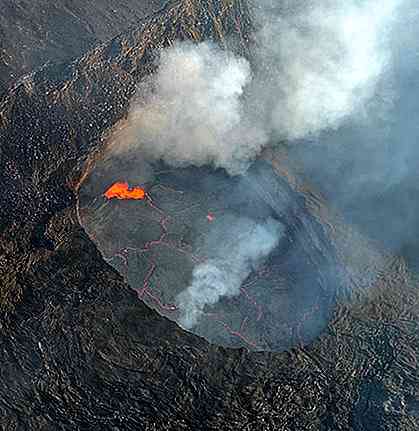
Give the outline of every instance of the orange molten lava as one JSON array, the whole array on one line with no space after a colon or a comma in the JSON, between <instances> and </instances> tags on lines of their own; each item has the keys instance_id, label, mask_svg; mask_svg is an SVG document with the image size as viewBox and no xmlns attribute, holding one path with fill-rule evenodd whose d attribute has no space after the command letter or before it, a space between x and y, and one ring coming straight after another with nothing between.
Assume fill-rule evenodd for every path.
<instances>
[{"instance_id":1,"label":"orange molten lava","mask_svg":"<svg viewBox=\"0 0 419 431\"><path fill-rule=\"evenodd\" d=\"M115 182L104 194L104 196L109 199L115 198L118 199L134 199L139 200L145 198L145 192L143 188L139 187L134 187L130 188L127 182Z\"/></svg>"}]
</instances>

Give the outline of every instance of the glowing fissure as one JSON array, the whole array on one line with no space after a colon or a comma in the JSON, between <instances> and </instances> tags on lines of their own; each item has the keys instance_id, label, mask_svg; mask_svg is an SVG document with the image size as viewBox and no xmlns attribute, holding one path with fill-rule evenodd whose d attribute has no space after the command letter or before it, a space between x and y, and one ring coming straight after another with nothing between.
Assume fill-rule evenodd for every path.
<instances>
[{"instance_id":1,"label":"glowing fissure","mask_svg":"<svg viewBox=\"0 0 419 431\"><path fill-rule=\"evenodd\" d=\"M142 248L128 247L124 247L105 260L110 261L116 258L120 258L125 268L125 276L128 280L128 270L129 264L128 257L131 252L140 254L149 252L154 247L163 245L171 248L183 254L187 254L198 265L206 262L208 258L195 256L191 250L186 250L184 246L172 242L167 240L168 232L168 228L167 224L172 217L166 213L154 203L152 197L148 193L143 196L149 206L161 215L160 221L161 233L158 239L148 241ZM269 271L268 267L263 266L256 270L251 280L243 285L238 293L254 306L255 316L247 315L243 318L239 328L235 329L228 324L220 314L208 312L204 314L209 318L223 327L231 336L236 337L249 346L256 349L258 344L246 335L246 326L252 321L260 321L263 315L263 308L246 290L258 280L264 277ZM148 258L150 266L144 277L142 285L135 289L140 299L149 301L153 302L162 315L181 312L183 304L179 304L163 303L159 297L159 289L152 280L154 274L158 266L153 258ZM206 217L210 222L215 220L215 213L209 212ZM116 183L106 192L108 192L117 184L128 184L126 183ZM167 190L174 192L174 190Z\"/></svg>"}]
</instances>

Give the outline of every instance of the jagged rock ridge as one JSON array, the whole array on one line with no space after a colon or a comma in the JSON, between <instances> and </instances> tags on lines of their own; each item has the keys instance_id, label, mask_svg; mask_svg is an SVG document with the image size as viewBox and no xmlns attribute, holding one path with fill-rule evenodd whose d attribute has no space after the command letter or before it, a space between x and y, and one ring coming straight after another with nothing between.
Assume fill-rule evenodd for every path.
<instances>
[{"instance_id":1,"label":"jagged rock ridge","mask_svg":"<svg viewBox=\"0 0 419 431\"><path fill-rule=\"evenodd\" d=\"M81 55L102 41L108 40L127 28L127 25L135 23L165 3L159 0L138 1L134 0L124 0L117 2L110 0L67 1L59 0L52 2L45 0L34 2L26 0L15 1L11 0L0 0L0 7L1 12L0 21L0 96L12 82L48 62L56 63L61 62L66 62Z\"/></svg>"}]
</instances>

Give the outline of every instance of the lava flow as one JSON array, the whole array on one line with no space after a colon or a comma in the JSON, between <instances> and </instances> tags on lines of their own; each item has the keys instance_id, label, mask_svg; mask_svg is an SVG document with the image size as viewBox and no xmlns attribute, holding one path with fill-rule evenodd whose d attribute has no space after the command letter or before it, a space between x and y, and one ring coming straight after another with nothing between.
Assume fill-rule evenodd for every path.
<instances>
[{"instance_id":1,"label":"lava flow","mask_svg":"<svg viewBox=\"0 0 419 431\"><path fill-rule=\"evenodd\" d=\"M116 198L121 200L126 199L141 200L145 198L145 192L143 188L139 187L134 187L130 188L127 182L115 182L103 195L108 199Z\"/></svg>"}]
</instances>

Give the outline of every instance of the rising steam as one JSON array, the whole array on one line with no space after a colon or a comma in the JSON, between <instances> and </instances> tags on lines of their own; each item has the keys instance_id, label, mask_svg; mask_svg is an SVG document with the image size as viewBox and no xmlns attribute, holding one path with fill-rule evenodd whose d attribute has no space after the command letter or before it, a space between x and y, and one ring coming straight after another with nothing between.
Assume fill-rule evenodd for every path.
<instances>
[{"instance_id":1,"label":"rising steam","mask_svg":"<svg viewBox=\"0 0 419 431\"><path fill-rule=\"evenodd\" d=\"M216 303L223 297L232 297L239 294L241 285L251 272L259 267L273 249L277 246L284 229L281 223L271 218L260 223L248 218L235 216L230 214L216 220L204 246L204 250L209 258L206 262L196 266L193 272L192 284L176 298L182 314L179 321L180 325L185 328L190 328L197 324L203 312L206 305L212 305Z\"/></svg>"},{"instance_id":2,"label":"rising steam","mask_svg":"<svg viewBox=\"0 0 419 431\"><path fill-rule=\"evenodd\" d=\"M140 83L137 95L129 113L128 125L122 133L114 151L138 150L149 160L163 160L174 167L211 165L224 168L232 175L243 173L266 145L284 139L293 142L317 135L325 131L336 130L349 119L354 119L374 96L377 84L386 73L390 63L389 37L394 23L399 0L378 1L330 0L286 2L270 7L264 0L256 13L260 28L257 34L257 47L252 63L256 66L252 71L248 61L209 43L194 44L183 42L161 52L159 69L152 77ZM215 224L205 247L209 260L194 269L192 284L176 299L182 312L180 323L185 329L196 325L206 306L215 304L223 297L236 296L243 281L268 255L277 244L282 233L282 225L271 219L259 224L249 219L232 217L228 223Z\"/></svg>"},{"instance_id":3,"label":"rising steam","mask_svg":"<svg viewBox=\"0 0 419 431\"><path fill-rule=\"evenodd\" d=\"M254 53L256 69L252 72L248 61L209 43L194 44L187 42L180 43L161 52L159 69L152 77L139 85L137 97L131 108L127 127L119 140L116 151L138 149L150 160L161 159L173 166L202 165L209 164L224 168L231 174L242 173L267 143L285 139L290 141L304 138L327 129L336 129L349 117L359 112L372 96L380 76L385 72L389 62L388 36L391 30L398 0L334 1L325 0L292 2L292 7L282 1L280 6L268 6L269 1L265 0L256 11L256 17L260 22L260 30L257 34L258 47Z\"/></svg>"},{"instance_id":4,"label":"rising steam","mask_svg":"<svg viewBox=\"0 0 419 431\"><path fill-rule=\"evenodd\" d=\"M260 78L254 82L255 95L262 95L257 98L265 108L265 122L277 139L301 139L328 129L336 129L347 117L357 113L373 95L376 85L381 75L385 73L390 60L389 35L395 20L395 13L399 0L333 1L323 0L315 2L314 1L293 2L291 7L282 6L267 13L266 7L259 10L259 18L265 23L259 34L260 51L256 53L261 68Z\"/></svg>"},{"instance_id":5,"label":"rising steam","mask_svg":"<svg viewBox=\"0 0 419 431\"><path fill-rule=\"evenodd\" d=\"M223 167L232 174L242 171L248 166L248 162L258 154L267 140L263 130L256 127L245 116L244 108L240 98L251 79L250 66L246 59L236 57L207 43L196 45L185 42L162 52L159 70L152 79L140 84L138 91L139 97L132 107L129 117L129 127L118 151L136 146L150 159L161 159L170 165L177 167L192 165L199 166L212 163L215 167Z\"/></svg>"}]
</instances>

